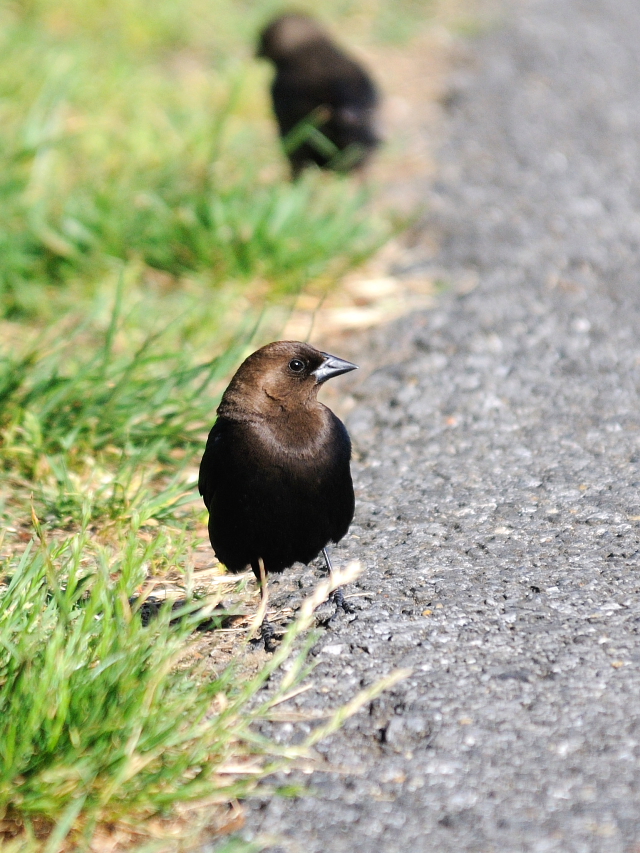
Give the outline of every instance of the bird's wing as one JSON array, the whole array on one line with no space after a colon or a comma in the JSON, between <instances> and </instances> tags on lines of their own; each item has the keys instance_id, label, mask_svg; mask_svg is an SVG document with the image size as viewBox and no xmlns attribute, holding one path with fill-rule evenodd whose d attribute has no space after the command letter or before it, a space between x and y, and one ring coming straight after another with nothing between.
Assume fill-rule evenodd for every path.
<instances>
[{"instance_id":1,"label":"bird's wing","mask_svg":"<svg viewBox=\"0 0 640 853\"><path fill-rule=\"evenodd\" d=\"M218 483L223 462L222 435L222 424L220 419L217 419L209 434L205 450L200 464L198 486L199 492L203 498L205 505L209 510Z\"/></svg>"}]
</instances>

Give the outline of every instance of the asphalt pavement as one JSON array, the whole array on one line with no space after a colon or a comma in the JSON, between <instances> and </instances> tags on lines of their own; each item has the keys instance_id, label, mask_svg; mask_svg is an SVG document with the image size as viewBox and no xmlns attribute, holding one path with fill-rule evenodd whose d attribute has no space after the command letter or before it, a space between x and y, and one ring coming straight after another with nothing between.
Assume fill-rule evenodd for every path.
<instances>
[{"instance_id":1,"label":"asphalt pavement","mask_svg":"<svg viewBox=\"0 0 640 853\"><path fill-rule=\"evenodd\" d=\"M317 643L314 687L288 704L299 710L335 706L396 667L411 667L414 674L349 721L343 730L319 746L328 768L295 778L311 792L295 799L267 798L249 804L244 838L272 837L268 850L292 853L450 853L640 853L640 3L636 0L511 0L491 30L469 42L466 60L454 73L437 179L424 182L424 248L414 249L404 273L438 278L448 286L435 307L357 340L370 375L355 375L349 387L357 402L347 419L356 450L357 517L349 536L334 552L337 564L357 556L367 569L355 588L358 615L339 618ZM293 601L318 582L319 572L301 568L274 582L271 594ZM279 737L294 737L295 727L284 724Z\"/></svg>"}]
</instances>

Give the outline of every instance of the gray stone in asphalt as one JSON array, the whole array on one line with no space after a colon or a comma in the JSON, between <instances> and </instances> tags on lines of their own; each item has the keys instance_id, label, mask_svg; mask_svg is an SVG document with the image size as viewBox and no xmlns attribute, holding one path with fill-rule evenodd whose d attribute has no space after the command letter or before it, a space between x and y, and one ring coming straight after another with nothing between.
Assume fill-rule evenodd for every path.
<instances>
[{"instance_id":1,"label":"gray stone in asphalt","mask_svg":"<svg viewBox=\"0 0 640 853\"><path fill-rule=\"evenodd\" d=\"M502 24L470 44L468 62L456 75L438 180L424 189L431 210L424 229L441 240L438 255L413 257L411 272L440 277L453 285L435 310L406 318L361 340L362 353L377 369L350 384L357 403L348 418L357 453L358 514L350 535L335 551L336 562L359 556L368 569L354 587L360 607L356 620L341 619L318 641L313 689L291 702L300 710L334 706L398 666L410 666L414 673L320 746L330 770L298 778L314 795L254 802L249 808L245 837L272 836L271 851L494 853L638 853L640 849L640 405L640 3L636 0L512 0ZM274 596L286 595L291 573L273 586ZM317 582L317 573L301 572L301 586Z\"/></svg>"}]
</instances>

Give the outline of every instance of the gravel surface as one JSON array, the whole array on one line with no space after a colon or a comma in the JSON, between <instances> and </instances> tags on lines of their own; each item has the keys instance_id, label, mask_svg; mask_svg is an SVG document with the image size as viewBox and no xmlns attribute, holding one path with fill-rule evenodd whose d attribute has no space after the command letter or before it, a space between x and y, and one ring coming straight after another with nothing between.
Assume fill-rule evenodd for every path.
<instances>
[{"instance_id":1,"label":"gravel surface","mask_svg":"<svg viewBox=\"0 0 640 853\"><path fill-rule=\"evenodd\" d=\"M299 777L314 795L251 803L244 837L271 836L270 851L513 853L520 851L640 853L640 577L638 573L640 518L640 336L640 3L636 0L510 0L503 24L470 44L468 61L456 74L438 180L424 189L430 209L423 246L437 233L441 247L436 257L417 247L410 269L453 283L434 311L408 317L362 340L363 357L378 367L350 384L357 403L347 418L359 456L355 469L359 504L351 534L335 551L336 562L359 556L368 569L354 590L360 594L358 618L342 617L319 640L313 688L289 704L299 710L334 706L395 667L411 666L414 673L319 748L334 771ZM309 568L275 580L273 594L293 600L319 579Z\"/></svg>"}]
</instances>

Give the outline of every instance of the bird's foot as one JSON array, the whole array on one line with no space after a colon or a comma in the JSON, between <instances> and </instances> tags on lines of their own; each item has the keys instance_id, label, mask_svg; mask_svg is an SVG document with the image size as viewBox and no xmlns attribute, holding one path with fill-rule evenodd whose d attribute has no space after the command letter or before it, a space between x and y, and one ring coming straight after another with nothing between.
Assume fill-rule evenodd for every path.
<instances>
[{"instance_id":1,"label":"bird's foot","mask_svg":"<svg viewBox=\"0 0 640 853\"><path fill-rule=\"evenodd\" d=\"M162 602L152 596L148 596L137 608L137 611L140 617L143 626L147 627L152 620L158 616ZM137 606L140 597L136 595L129 598L129 606L132 607Z\"/></svg>"},{"instance_id":2,"label":"bird's foot","mask_svg":"<svg viewBox=\"0 0 640 853\"><path fill-rule=\"evenodd\" d=\"M266 620L263 620L260 631L262 641L264 645L264 648L267 653L273 653L277 648L277 643L275 637L275 631L271 623Z\"/></svg>"},{"instance_id":3,"label":"bird's foot","mask_svg":"<svg viewBox=\"0 0 640 853\"><path fill-rule=\"evenodd\" d=\"M336 588L331 594L330 599L334 604L336 608L336 613L341 610L348 614L352 614L355 613L355 609L346 601L344 594L341 588Z\"/></svg>"}]
</instances>

